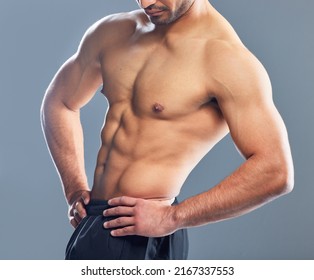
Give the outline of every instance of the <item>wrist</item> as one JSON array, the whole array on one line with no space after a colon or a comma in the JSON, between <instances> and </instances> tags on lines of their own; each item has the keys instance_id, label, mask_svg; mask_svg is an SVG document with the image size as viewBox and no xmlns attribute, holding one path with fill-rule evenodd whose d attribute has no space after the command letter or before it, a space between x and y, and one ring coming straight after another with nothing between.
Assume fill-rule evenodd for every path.
<instances>
[{"instance_id":1,"label":"wrist","mask_svg":"<svg viewBox=\"0 0 314 280\"><path fill-rule=\"evenodd\" d=\"M184 228L183 220L182 219L182 215L180 213L180 207L177 205L175 205L170 207L170 216L169 214L170 220L170 225L174 230L172 231L175 231Z\"/></svg>"},{"instance_id":2,"label":"wrist","mask_svg":"<svg viewBox=\"0 0 314 280\"><path fill-rule=\"evenodd\" d=\"M82 197L82 195L84 192L88 192L91 191L87 188L84 188L70 192L66 194L66 198L68 205L72 205L74 202L78 200L78 198Z\"/></svg>"}]
</instances>

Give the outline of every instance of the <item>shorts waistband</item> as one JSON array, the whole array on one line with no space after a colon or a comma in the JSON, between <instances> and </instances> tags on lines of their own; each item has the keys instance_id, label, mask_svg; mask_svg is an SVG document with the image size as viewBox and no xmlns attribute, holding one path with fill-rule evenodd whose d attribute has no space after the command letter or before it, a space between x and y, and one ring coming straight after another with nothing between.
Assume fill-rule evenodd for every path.
<instances>
[{"instance_id":1,"label":"shorts waistband","mask_svg":"<svg viewBox=\"0 0 314 280\"><path fill-rule=\"evenodd\" d=\"M86 211L88 216L95 216L102 215L104 210L105 210L112 207L108 204L108 200L103 200L94 199L90 200L89 204L85 206ZM174 201L172 204L173 205L179 204L176 197Z\"/></svg>"},{"instance_id":2,"label":"shorts waistband","mask_svg":"<svg viewBox=\"0 0 314 280\"><path fill-rule=\"evenodd\" d=\"M90 200L89 204L85 206L87 214L87 215L94 216L102 215L104 210L105 210L111 207L108 203L108 200L97 200L93 199L95 200Z\"/></svg>"}]
</instances>

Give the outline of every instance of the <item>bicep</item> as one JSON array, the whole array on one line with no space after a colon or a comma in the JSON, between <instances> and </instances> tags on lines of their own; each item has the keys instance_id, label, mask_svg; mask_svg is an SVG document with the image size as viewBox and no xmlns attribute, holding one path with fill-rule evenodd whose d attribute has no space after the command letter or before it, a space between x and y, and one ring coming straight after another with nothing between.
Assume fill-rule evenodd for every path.
<instances>
[{"instance_id":1,"label":"bicep","mask_svg":"<svg viewBox=\"0 0 314 280\"><path fill-rule=\"evenodd\" d=\"M80 63L80 59L75 54L65 62L56 74L49 86L46 95L46 99L50 99L51 101L60 102L72 110L77 110L84 106L92 97L101 83L101 78L100 71L96 65L94 66L89 65L85 66Z\"/></svg>"},{"instance_id":2,"label":"bicep","mask_svg":"<svg viewBox=\"0 0 314 280\"><path fill-rule=\"evenodd\" d=\"M225 81L225 90L218 100L220 107L229 127L230 133L235 144L246 159L257 154L267 156L284 155L289 146L288 144L287 135L284 123L273 102L270 82L267 74L264 68L258 62L254 61L249 62L245 61L242 65L236 67L239 74L233 75L229 82L227 77Z\"/></svg>"},{"instance_id":3,"label":"bicep","mask_svg":"<svg viewBox=\"0 0 314 280\"><path fill-rule=\"evenodd\" d=\"M235 144L244 157L248 158L253 155L259 154L268 156L284 150L287 135L285 127L280 115L272 102L258 102L254 99L249 102L242 102L233 101L223 109L223 112L229 127L230 133Z\"/></svg>"},{"instance_id":4,"label":"bicep","mask_svg":"<svg viewBox=\"0 0 314 280\"><path fill-rule=\"evenodd\" d=\"M86 33L82 40L77 52L64 63L58 71L51 82L47 90L45 99L48 101L62 103L71 110L77 110L84 106L92 97L102 82L101 70L98 53L99 51L96 43L97 41L94 34L89 29Z\"/></svg>"}]
</instances>

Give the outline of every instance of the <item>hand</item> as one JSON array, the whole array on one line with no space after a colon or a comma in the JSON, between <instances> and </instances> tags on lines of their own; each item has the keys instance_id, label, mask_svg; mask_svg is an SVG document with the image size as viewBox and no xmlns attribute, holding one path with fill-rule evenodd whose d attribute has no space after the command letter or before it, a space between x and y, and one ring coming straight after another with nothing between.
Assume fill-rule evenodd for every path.
<instances>
[{"instance_id":1,"label":"hand","mask_svg":"<svg viewBox=\"0 0 314 280\"><path fill-rule=\"evenodd\" d=\"M173 217L175 206L166 205L160 201L147 200L123 196L121 197L114 198L108 201L109 205L115 207L107 209L103 212L104 216L118 216L120 217L104 223L104 227L109 229L112 228L118 228L111 231L111 236L118 236L137 235L149 237L159 237L171 234L172 233L177 230Z\"/></svg>"},{"instance_id":2,"label":"hand","mask_svg":"<svg viewBox=\"0 0 314 280\"><path fill-rule=\"evenodd\" d=\"M72 196L68 214L71 225L75 228L76 228L81 221L87 214L85 209L85 205L89 204L90 198L90 191L78 191Z\"/></svg>"}]
</instances>

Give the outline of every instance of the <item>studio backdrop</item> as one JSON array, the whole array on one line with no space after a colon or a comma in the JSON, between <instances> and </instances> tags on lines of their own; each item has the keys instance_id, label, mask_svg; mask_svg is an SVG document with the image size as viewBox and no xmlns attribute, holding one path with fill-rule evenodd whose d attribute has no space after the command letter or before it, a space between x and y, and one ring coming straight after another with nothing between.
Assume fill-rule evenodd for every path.
<instances>
[{"instance_id":1,"label":"studio backdrop","mask_svg":"<svg viewBox=\"0 0 314 280\"><path fill-rule=\"evenodd\" d=\"M26 1L0 0L0 215L0 259L63 259L66 244L73 230L68 221L66 204L58 177L48 152L41 129L39 113L43 95L54 74L67 58L74 53L86 29L96 21L109 14L128 11L139 8L135 0L53 1L30 0ZM314 2L310 0L262 0L216 0L211 2L227 19L233 26L246 46L254 53L267 69L272 82L275 103L287 126L295 165L295 187L293 192L253 212L242 217L189 230L190 244L189 259L314 259L314 190L313 186L314 164L314 131L313 127L314 113L314 61L313 57L314 43L313 29L314 25ZM185 182L179 201L212 187L238 167L243 161L228 135L200 163ZM100 144L99 133L107 107L106 99L97 91L94 98L82 111L82 120L85 136L85 149L86 169L90 184L92 181L96 155Z\"/></svg>"}]
</instances>

